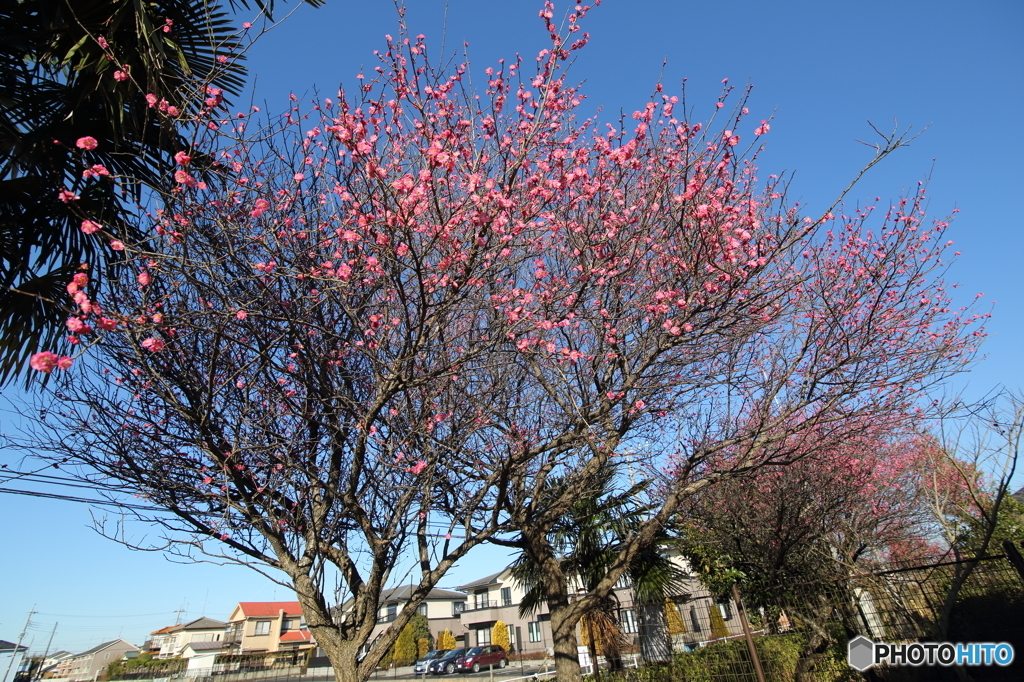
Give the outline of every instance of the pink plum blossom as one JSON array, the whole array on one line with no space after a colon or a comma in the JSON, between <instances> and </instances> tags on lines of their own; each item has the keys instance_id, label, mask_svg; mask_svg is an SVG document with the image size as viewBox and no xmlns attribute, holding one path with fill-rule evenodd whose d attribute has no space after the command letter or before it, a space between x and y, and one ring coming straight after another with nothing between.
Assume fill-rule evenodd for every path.
<instances>
[{"instance_id":1,"label":"pink plum blossom","mask_svg":"<svg viewBox=\"0 0 1024 682\"><path fill-rule=\"evenodd\" d=\"M56 354L48 351L35 353L30 360L30 367L38 371L48 374L52 372L57 366L59 358Z\"/></svg>"},{"instance_id":2,"label":"pink plum blossom","mask_svg":"<svg viewBox=\"0 0 1024 682\"><path fill-rule=\"evenodd\" d=\"M155 337L151 337L141 341L141 346L153 353L157 353L164 349L165 345L164 341Z\"/></svg>"},{"instance_id":3,"label":"pink plum blossom","mask_svg":"<svg viewBox=\"0 0 1024 682\"><path fill-rule=\"evenodd\" d=\"M93 137L89 136L79 138L76 142L76 146L81 149L86 150L93 150L97 148L98 144L97 140Z\"/></svg>"}]
</instances>

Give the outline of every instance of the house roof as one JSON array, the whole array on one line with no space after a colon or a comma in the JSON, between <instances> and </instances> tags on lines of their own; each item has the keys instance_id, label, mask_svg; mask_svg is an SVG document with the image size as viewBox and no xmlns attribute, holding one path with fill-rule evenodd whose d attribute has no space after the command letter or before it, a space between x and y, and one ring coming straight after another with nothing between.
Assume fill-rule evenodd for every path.
<instances>
[{"instance_id":1,"label":"house roof","mask_svg":"<svg viewBox=\"0 0 1024 682\"><path fill-rule=\"evenodd\" d=\"M0 651L25 651L28 647L20 645L4 640L0 640Z\"/></svg>"},{"instance_id":2,"label":"house roof","mask_svg":"<svg viewBox=\"0 0 1024 682\"><path fill-rule=\"evenodd\" d=\"M416 587L411 585L403 585L398 587L384 590L380 593L379 603L408 600ZM437 588L432 588L425 599L463 599L467 596L461 592L450 591Z\"/></svg>"},{"instance_id":3,"label":"house roof","mask_svg":"<svg viewBox=\"0 0 1024 682\"><path fill-rule=\"evenodd\" d=\"M293 601L289 602L240 602L238 605L245 617L277 616L282 609L286 615L302 615L302 608L298 601Z\"/></svg>"},{"instance_id":4,"label":"house roof","mask_svg":"<svg viewBox=\"0 0 1024 682\"><path fill-rule=\"evenodd\" d=\"M109 641L101 644L77 655L76 658L91 655L97 653L114 645L122 642L127 645L132 650L138 651L139 649L125 640L121 639Z\"/></svg>"},{"instance_id":5,"label":"house roof","mask_svg":"<svg viewBox=\"0 0 1024 682\"><path fill-rule=\"evenodd\" d=\"M459 589L465 590L476 587L481 587L501 582L496 579L503 574L507 569L507 567L495 573L461 586Z\"/></svg>"},{"instance_id":6,"label":"house roof","mask_svg":"<svg viewBox=\"0 0 1024 682\"><path fill-rule=\"evenodd\" d=\"M178 625L169 625L154 631L149 634L153 635L168 634L180 626Z\"/></svg>"},{"instance_id":7,"label":"house roof","mask_svg":"<svg viewBox=\"0 0 1024 682\"><path fill-rule=\"evenodd\" d=\"M297 630L293 631L289 631L281 634L279 642L293 642L300 641L298 642L311 641L312 637L308 631L304 630Z\"/></svg>"},{"instance_id":8,"label":"house roof","mask_svg":"<svg viewBox=\"0 0 1024 682\"><path fill-rule=\"evenodd\" d=\"M230 644L228 642L208 641L206 642L191 642L185 645L185 648L191 648L192 650L197 652L202 651L206 651L221 650L229 648Z\"/></svg>"},{"instance_id":9,"label":"house roof","mask_svg":"<svg viewBox=\"0 0 1024 682\"><path fill-rule=\"evenodd\" d=\"M186 630L223 629L227 627L227 623L217 620L205 617L202 617L187 623L176 627L176 631L181 630Z\"/></svg>"},{"instance_id":10,"label":"house roof","mask_svg":"<svg viewBox=\"0 0 1024 682\"><path fill-rule=\"evenodd\" d=\"M1019 502L1024 503L1024 487L1023 487L1011 495Z\"/></svg>"}]
</instances>

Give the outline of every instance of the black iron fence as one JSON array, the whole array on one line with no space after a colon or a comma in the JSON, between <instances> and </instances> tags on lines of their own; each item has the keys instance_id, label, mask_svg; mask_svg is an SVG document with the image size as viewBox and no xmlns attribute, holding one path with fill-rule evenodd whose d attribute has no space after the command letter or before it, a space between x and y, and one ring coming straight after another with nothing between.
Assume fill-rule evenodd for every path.
<instances>
[{"instance_id":1,"label":"black iron fence","mask_svg":"<svg viewBox=\"0 0 1024 682\"><path fill-rule=\"evenodd\" d=\"M679 620L668 622L664 639L671 652L664 661L608 677L639 682L791 682L921 682L939 680L987 682L1024 680L1024 564L1015 567L1015 556L996 555L920 566L900 566L846 578L788 586L777 598L741 614L740 601L714 601L712 608L699 608L699 604L682 603ZM847 655L848 642L859 636L885 643L950 642L1007 642L1018 654L1010 666L952 667L875 666L861 673L849 666Z\"/></svg>"}]
</instances>

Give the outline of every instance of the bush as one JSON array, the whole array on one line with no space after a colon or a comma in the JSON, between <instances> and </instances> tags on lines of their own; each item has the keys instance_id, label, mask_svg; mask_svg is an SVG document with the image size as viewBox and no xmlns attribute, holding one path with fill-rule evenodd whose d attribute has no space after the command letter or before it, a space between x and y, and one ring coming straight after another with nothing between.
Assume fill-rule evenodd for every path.
<instances>
[{"instance_id":1,"label":"bush","mask_svg":"<svg viewBox=\"0 0 1024 682\"><path fill-rule=\"evenodd\" d=\"M744 639L738 638L730 641L715 642L694 651L676 654L670 663L651 664L635 669L625 671L609 679L619 682L718 682L725 680L753 680L754 671ZM800 634L757 637L755 643L766 677L770 680L793 680L804 639ZM843 682L860 679L846 664L845 658L838 659L837 648L833 646L815 668L814 679L818 682Z\"/></svg>"},{"instance_id":2,"label":"bush","mask_svg":"<svg viewBox=\"0 0 1024 682\"><path fill-rule=\"evenodd\" d=\"M186 664L186 660L181 658L159 659L152 659L151 654L143 654L134 659L117 661L109 665L106 670L106 679L111 680L145 678L167 677L183 669Z\"/></svg>"}]
</instances>

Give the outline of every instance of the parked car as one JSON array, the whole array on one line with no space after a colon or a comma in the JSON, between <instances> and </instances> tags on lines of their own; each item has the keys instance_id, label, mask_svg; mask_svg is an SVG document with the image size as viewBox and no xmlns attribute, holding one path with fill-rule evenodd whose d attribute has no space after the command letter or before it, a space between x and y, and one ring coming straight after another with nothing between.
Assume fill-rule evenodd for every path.
<instances>
[{"instance_id":1,"label":"parked car","mask_svg":"<svg viewBox=\"0 0 1024 682\"><path fill-rule=\"evenodd\" d=\"M460 648L446 651L440 656L428 662L426 672L433 674L451 674L456 671L455 662L469 650L466 648Z\"/></svg>"},{"instance_id":2,"label":"parked car","mask_svg":"<svg viewBox=\"0 0 1024 682\"><path fill-rule=\"evenodd\" d=\"M508 663L507 654L501 645L489 645L487 646L473 647L455 661L455 669L461 672L478 672L484 667L492 668L496 666L503 669Z\"/></svg>"},{"instance_id":3,"label":"parked car","mask_svg":"<svg viewBox=\"0 0 1024 682\"><path fill-rule=\"evenodd\" d=\"M414 663L414 674L424 674L427 672L428 664L432 661L448 653L448 650L433 650L426 653L426 654Z\"/></svg>"}]
</instances>

